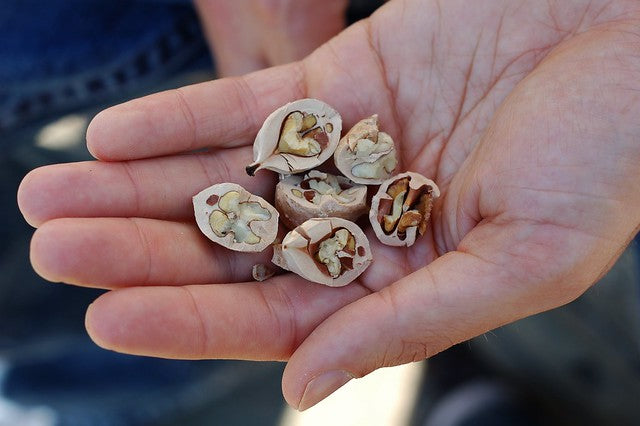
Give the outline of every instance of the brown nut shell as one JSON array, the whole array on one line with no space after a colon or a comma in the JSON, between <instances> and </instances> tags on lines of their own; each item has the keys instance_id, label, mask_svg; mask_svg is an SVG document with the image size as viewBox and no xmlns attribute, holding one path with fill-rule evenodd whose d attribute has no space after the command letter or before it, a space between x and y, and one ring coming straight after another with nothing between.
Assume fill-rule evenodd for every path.
<instances>
[{"instance_id":1,"label":"brown nut shell","mask_svg":"<svg viewBox=\"0 0 640 426\"><path fill-rule=\"evenodd\" d=\"M242 186L232 183L222 183L208 187L193 197L193 203L196 221L201 231L211 240L232 250L246 252L258 252L263 250L275 241L278 228L278 221L279 215L276 209L263 199L246 191Z\"/></svg>"},{"instance_id":2,"label":"brown nut shell","mask_svg":"<svg viewBox=\"0 0 640 426\"><path fill-rule=\"evenodd\" d=\"M392 246L410 246L414 244L417 237L423 235L428 227L433 201L441 195L439 189L433 181L415 172L406 172L395 176L383 182L372 200L369 215L369 220L377 237L382 243Z\"/></svg>"},{"instance_id":3,"label":"brown nut shell","mask_svg":"<svg viewBox=\"0 0 640 426\"><path fill-rule=\"evenodd\" d=\"M379 131L377 114L362 120L355 124L340 141L334 153L334 161L336 166L347 178L359 184L376 185L391 177L397 165L395 145L391 137L386 133Z\"/></svg>"},{"instance_id":4,"label":"brown nut shell","mask_svg":"<svg viewBox=\"0 0 640 426\"><path fill-rule=\"evenodd\" d=\"M253 146L254 162L245 168L248 174L253 176L259 169L268 169L286 175L302 172L316 167L323 163L332 156L338 144L342 127L342 121L339 113L326 103L316 99L302 99L287 104L279 108L267 117L257 135Z\"/></svg>"},{"instance_id":5,"label":"brown nut shell","mask_svg":"<svg viewBox=\"0 0 640 426\"><path fill-rule=\"evenodd\" d=\"M358 185L343 176L335 176L330 174L312 170L304 176L296 175L287 177L279 182L276 187L275 198L275 207L279 211L281 220L288 229L292 229L311 218L336 217L354 221L368 211L367 202L367 188L363 185Z\"/></svg>"},{"instance_id":6,"label":"brown nut shell","mask_svg":"<svg viewBox=\"0 0 640 426\"><path fill-rule=\"evenodd\" d=\"M372 260L372 255L367 237L355 223L341 218L319 218L308 220L287 234L284 238L281 245L274 245L274 253L272 262L285 269L293 272L310 281L333 287L339 287L347 285L359 276L370 264Z\"/></svg>"}]
</instances>

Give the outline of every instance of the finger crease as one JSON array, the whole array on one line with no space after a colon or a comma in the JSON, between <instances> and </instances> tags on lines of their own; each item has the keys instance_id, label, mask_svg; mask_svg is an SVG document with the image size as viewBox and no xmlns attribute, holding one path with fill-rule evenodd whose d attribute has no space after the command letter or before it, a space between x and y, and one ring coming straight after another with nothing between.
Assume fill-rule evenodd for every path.
<instances>
[{"instance_id":1,"label":"finger crease","mask_svg":"<svg viewBox=\"0 0 640 426\"><path fill-rule=\"evenodd\" d=\"M232 181L232 173L229 167L228 162L224 160L221 156L214 152L212 156L216 163L216 170L218 174L218 181L213 183L223 182L227 182Z\"/></svg>"},{"instance_id":2,"label":"finger crease","mask_svg":"<svg viewBox=\"0 0 640 426\"><path fill-rule=\"evenodd\" d=\"M141 282L143 284L148 284L151 282L152 272L152 258L149 243L136 218L129 218L130 223L132 223L138 236L140 243L142 249L146 260L146 269L145 273L144 278Z\"/></svg>"},{"instance_id":3,"label":"finger crease","mask_svg":"<svg viewBox=\"0 0 640 426\"><path fill-rule=\"evenodd\" d=\"M134 178L132 169L129 160L121 163L124 170L131 184L133 190L133 194L135 209L135 214L133 215L139 216L141 215L140 208L141 203L140 196L141 192L139 186Z\"/></svg>"},{"instance_id":4,"label":"finger crease","mask_svg":"<svg viewBox=\"0 0 640 426\"><path fill-rule=\"evenodd\" d=\"M174 90L178 104L185 120L188 125L191 132L191 138L190 145L191 149L197 148L197 132L197 123L192 109L188 102L184 93L182 89L179 88Z\"/></svg>"},{"instance_id":5,"label":"finger crease","mask_svg":"<svg viewBox=\"0 0 640 426\"><path fill-rule=\"evenodd\" d=\"M269 287L262 286L258 286L259 292L265 305L269 311L270 316L273 318L277 326L277 335L281 341L284 338L287 342L282 346L283 350L279 357L286 360L295 350L298 345L297 318L296 310L292 300L282 288L280 285L276 284ZM285 309L275 308L265 292L265 288L273 289L277 293L278 299L284 304ZM282 317L279 313L285 311L285 318L288 318L287 326L283 325Z\"/></svg>"},{"instance_id":6,"label":"finger crease","mask_svg":"<svg viewBox=\"0 0 640 426\"><path fill-rule=\"evenodd\" d=\"M192 313L195 318L198 325L199 331L197 334L199 337L198 341L199 343L199 347L198 358L204 358L208 348L210 339L207 332L207 327L206 329L204 318L200 310L195 296L189 286L184 286L180 287L177 287L182 289L187 296L191 303L192 309Z\"/></svg>"},{"instance_id":7,"label":"finger crease","mask_svg":"<svg viewBox=\"0 0 640 426\"><path fill-rule=\"evenodd\" d=\"M243 76L229 79L235 85L236 91L236 99L238 102L242 112L242 116L246 118L244 129L245 129L244 133L248 135L252 133L254 128L259 124L256 114L259 103L254 92L249 84Z\"/></svg>"},{"instance_id":8,"label":"finger crease","mask_svg":"<svg viewBox=\"0 0 640 426\"><path fill-rule=\"evenodd\" d=\"M309 90L307 81L307 68L304 61L301 61L294 63L295 70L294 74L297 76L301 76L297 80L296 84L297 98L304 98L308 97Z\"/></svg>"},{"instance_id":9,"label":"finger crease","mask_svg":"<svg viewBox=\"0 0 640 426\"><path fill-rule=\"evenodd\" d=\"M215 181L210 174L208 168L203 159L202 154L196 154L195 157L198 161L203 173L204 174L209 185L214 185Z\"/></svg>"},{"instance_id":10,"label":"finger crease","mask_svg":"<svg viewBox=\"0 0 640 426\"><path fill-rule=\"evenodd\" d=\"M374 38L374 32L370 18L363 21L365 28L365 32L367 36L367 41L372 52L373 52L375 61L377 65L381 76L382 84L386 91L387 103L390 107L393 118L393 122L397 124L396 129L396 141L404 141L403 128L403 122L400 121L400 116L398 112L394 94L395 90L391 87L384 60L383 55L380 54L380 50L379 41Z\"/></svg>"}]
</instances>

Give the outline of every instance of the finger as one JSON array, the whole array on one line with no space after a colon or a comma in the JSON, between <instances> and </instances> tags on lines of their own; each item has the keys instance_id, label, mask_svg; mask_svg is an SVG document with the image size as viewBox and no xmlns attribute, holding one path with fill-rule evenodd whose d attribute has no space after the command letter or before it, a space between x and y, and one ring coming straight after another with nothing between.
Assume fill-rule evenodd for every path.
<instances>
[{"instance_id":1,"label":"finger","mask_svg":"<svg viewBox=\"0 0 640 426\"><path fill-rule=\"evenodd\" d=\"M63 217L142 217L172 220L191 220L193 213L192 196L211 185L223 182L235 182L257 195L272 198L274 178L268 174L252 178L246 174L243 166L251 162L251 150L247 148L237 148L207 153L193 154L155 159L117 163L101 162L85 162L46 166L30 172L21 183L18 193L18 204L27 221L34 226L38 226L48 220Z\"/></svg>"},{"instance_id":2,"label":"finger","mask_svg":"<svg viewBox=\"0 0 640 426\"><path fill-rule=\"evenodd\" d=\"M260 32L261 23L251 9L250 2L230 2L222 0L197 0L193 3L197 9L210 46L213 50L217 74L223 77L240 75L264 68L268 65L262 55L259 41L264 37Z\"/></svg>"},{"instance_id":3,"label":"finger","mask_svg":"<svg viewBox=\"0 0 640 426\"><path fill-rule=\"evenodd\" d=\"M107 109L96 116L87 130L87 144L93 155L102 160L124 160L151 157L209 147L231 147L251 144L266 117L277 108L293 100L308 97L317 98L329 103L342 114L344 129L361 118L375 113L379 114L387 132L396 137L401 134L401 122L392 118L396 115L394 99L380 66L379 58L369 42L368 26L363 21L346 29L342 36L324 45L302 61L267 69L236 78L229 78L193 85L148 96ZM367 82L367 91L361 90L363 80ZM344 67L356 63L356 67Z\"/></svg>"},{"instance_id":4,"label":"finger","mask_svg":"<svg viewBox=\"0 0 640 426\"><path fill-rule=\"evenodd\" d=\"M204 283L237 282L250 280L252 265L259 263L270 264L270 250L259 253L241 253L233 252L206 239L194 225L158 220L134 218L96 218L92 219L59 219L48 222L35 232L31 245L31 261L38 274L51 281L62 282L90 287L113 288L137 285L176 285Z\"/></svg>"},{"instance_id":5,"label":"finger","mask_svg":"<svg viewBox=\"0 0 640 426\"><path fill-rule=\"evenodd\" d=\"M599 255L595 252L575 268L581 268L582 275L569 277L565 271L535 268L568 251L579 250L586 242L549 247L546 241L558 237L558 231L555 227L542 225L530 232L521 224L505 229L497 225L487 224L475 229L460 246L460 251L448 253L427 266L380 291L367 296L337 312L320 325L300 346L290 359L283 376L283 389L286 400L293 406L303 410L317 403L352 378L361 377L378 368L422 360L458 343L520 318L566 303L579 295L585 288L585 277L592 276L603 262L590 263ZM520 245L517 240L527 235ZM506 246L513 253L504 252Z\"/></svg>"},{"instance_id":6,"label":"finger","mask_svg":"<svg viewBox=\"0 0 640 426\"><path fill-rule=\"evenodd\" d=\"M137 287L112 291L100 297L89 307L86 317L86 327L92 339L101 347L122 352L171 358L228 358L266 360L285 360L302 339L325 318L336 310L366 294L366 290L358 285L333 288L307 282L290 274L275 277L262 283L251 283L173 287Z\"/></svg>"},{"instance_id":7,"label":"finger","mask_svg":"<svg viewBox=\"0 0 640 426\"><path fill-rule=\"evenodd\" d=\"M95 157L104 160L125 160L150 157L199 149L205 147L228 147L251 144L260 126L269 113L289 101L305 97L304 71L300 62L288 65L269 69L244 76L197 84L148 96L106 109L94 118L87 131L87 144L90 151Z\"/></svg>"},{"instance_id":8,"label":"finger","mask_svg":"<svg viewBox=\"0 0 640 426\"><path fill-rule=\"evenodd\" d=\"M263 49L265 56L270 64L282 64L303 58L344 29L346 22L346 9L348 4L346 0L326 0L320 3L310 2L289 2L282 7L262 7L258 4L259 11L256 13L261 16L262 32L261 36L258 40ZM322 25L317 24L322 21Z\"/></svg>"}]
</instances>

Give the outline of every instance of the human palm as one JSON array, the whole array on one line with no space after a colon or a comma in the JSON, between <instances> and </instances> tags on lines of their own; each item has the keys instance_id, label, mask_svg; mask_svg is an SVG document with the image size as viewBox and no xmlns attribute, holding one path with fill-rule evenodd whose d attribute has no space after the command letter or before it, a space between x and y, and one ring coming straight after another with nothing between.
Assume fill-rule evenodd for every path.
<instances>
[{"instance_id":1,"label":"human palm","mask_svg":"<svg viewBox=\"0 0 640 426\"><path fill-rule=\"evenodd\" d=\"M94 119L87 134L89 149L102 161L51 166L31 172L20 187L19 202L26 219L38 228L32 241L32 261L38 273L51 280L115 290L100 297L87 311L87 329L97 344L119 351L167 357L198 358L287 359L282 388L289 403L306 409L352 376L359 377L379 367L419 360L506 323L572 301L605 273L633 236L640 222L640 196L636 188L640 167L640 63L639 8L636 1L488 1L480 3L395 0L369 19L354 25L303 61L236 78L204 83L146 97L106 110ZM437 182L443 194L434 207L430 231L410 249L379 245L370 232L374 263L357 281L343 288L327 288L285 273L262 283L249 283L252 264L269 262L269 254L239 254L213 245L200 234L192 218L191 195L214 183L231 181L269 199L276 179L266 171L248 178L243 167L251 162L252 139L267 114L287 101L311 96L328 102L341 113L346 127L376 112L384 129L394 137L400 156L400 170L418 171Z\"/></svg>"}]
</instances>

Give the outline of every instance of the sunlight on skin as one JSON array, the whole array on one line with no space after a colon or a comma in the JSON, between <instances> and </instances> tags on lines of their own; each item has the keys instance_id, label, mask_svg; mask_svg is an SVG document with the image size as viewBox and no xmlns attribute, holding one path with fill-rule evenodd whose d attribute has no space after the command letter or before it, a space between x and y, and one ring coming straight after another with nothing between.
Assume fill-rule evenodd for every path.
<instances>
[{"instance_id":1,"label":"sunlight on skin","mask_svg":"<svg viewBox=\"0 0 640 426\"><path fill-rule=\"evenodd\" d=\"M407 364L400 366L380 369L361 379L351 381L320 403L304 412L299 412L289 407L286 407L278 426L374 425L407 425L412 413L426 365L424 362Z\"/></svg>"}]
</instances>

